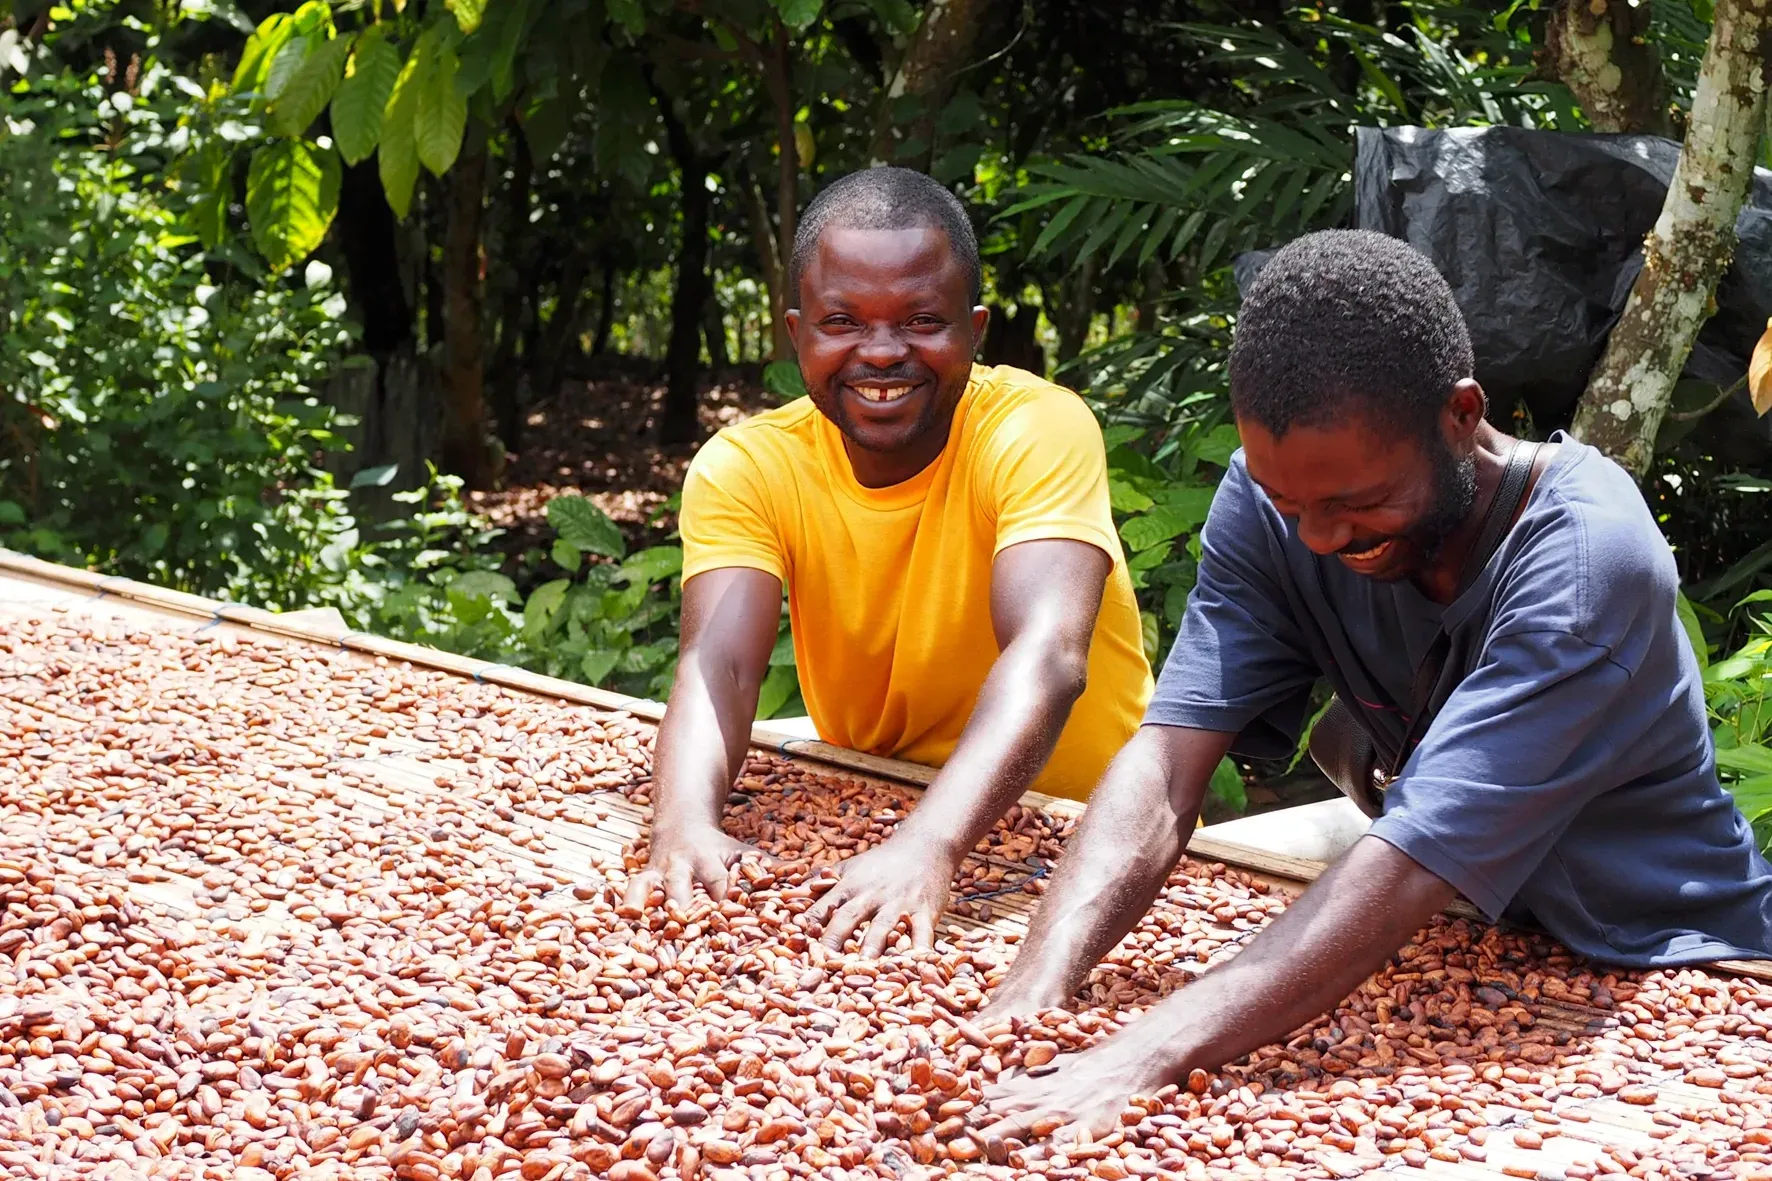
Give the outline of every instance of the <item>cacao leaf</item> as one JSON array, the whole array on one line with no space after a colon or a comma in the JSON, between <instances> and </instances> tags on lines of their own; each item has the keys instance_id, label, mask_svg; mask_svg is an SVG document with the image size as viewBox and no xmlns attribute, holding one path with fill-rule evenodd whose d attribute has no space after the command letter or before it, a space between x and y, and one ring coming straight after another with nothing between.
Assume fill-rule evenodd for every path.
<instances>
[{"instance_id":1,"label":"cacao leaf","mask_svg":"<svg viewBox=\"0 0 1772 1181\"><path fill-rule=\"evenodd\" d=\"M404 220L409 211L420 165L414 139L414 126L417 101L417 78L418 54L416 49L404 63L384 109L378 152L378 167L385 194L392 210L398 219Z\"/></svg>"},{"instance_id":2,"label":"cacao leaf","mask_svg":"<svg viewBox=\"0 0 1772 1181\"><path fill-rule=\"evenodd\" d=\"M335 152L315 150L303 140L280 139L259 147L252 157L247 180L246 205L253 240L273 271L280 271L301 260L319 246L337 210L341 169Z\"/></svg>"},{"instance_id":3,"label":"cacao leaf","mask_svg":"<svg viewBox=\"0 0 1772 1181\"><path fill-rule=\"evenodd\" d=\"M363 32L357 40L349 74L341 81L332 99L331 118L333 137L346 163L354 165L374 152L381 138L385 111L401 71L401 61L397 50L386 39L381 26L373 26Z\"/></svg>"},{"instance_id":4,"label":"cacao leaf","mask_svg":"<svg viewBox=\"0 0 1772 1181\"><path fill-rule=\"evenodd\" d=\"M447 172L459 154L466 125L467 103L456 84L460 63L454 50L433 42L432 49L421 66L417 87L417 101L414 124L414 141L419 161L434 174L440 176Z\"/></svg>"},{"instance_id":5,"label":"cacao leaf","mask_svg":"<svg viewBox=\"0 0 1772 1181\"><path fill-rule=\"evenodd\" d=\"M332 98L340 83L351 43L349 38L334 38L312 49L296 71L280 88L270 110L272 130L291 138L302 136Z\"/></svg>"}]
</instances>

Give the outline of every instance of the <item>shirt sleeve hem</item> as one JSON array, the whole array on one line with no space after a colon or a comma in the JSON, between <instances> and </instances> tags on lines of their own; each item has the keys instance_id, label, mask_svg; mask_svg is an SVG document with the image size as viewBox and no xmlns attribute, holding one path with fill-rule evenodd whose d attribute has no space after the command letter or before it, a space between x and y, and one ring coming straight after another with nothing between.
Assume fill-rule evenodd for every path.
<instances>
[{"instance_id":1,"label":"shirt sleeve hem","mask_svg":"<svg viewBox=\"0 0 1772 1181\"><path fill-rule=\"evenodd\" d=\"M1479 873L1460 863L1435 839L1393 813L1381 817L1369 828L1369 834L1383 840L1452 886L1481 911L1490 922L1498 922L1509 901Z\"/></svg>"},{"instance_id":2,"label":"shirt sleeve hem","mask_svg":"<svg viewBox=\"0 0 1772 1181\"><path fill-rule=\"evenodd\" d=\"M785 568L780 561L770 556L734 551L717 551L698 555L692 560L686 559L682 571L682 580L686 583L698 575L716 569L733 568L754 569L774 576L785 584L786 580Z\"/></svg>"},{"instance_id":3,"label":"shirt sleeve hem","mask_svg":"<svg viewBox=\"0 0 1772 1181\"><path fill-rule=\"evenodd\" d=\"M1089 544L1101 550L1116 564L1123 557L1118 537L1091 524L1080 522L1051 521L1028 524L998 537L993 552L993 557L1014 545L1037 540L1069 540Z\"/></svg>"},{"instance_id":4,"label":"shirt sleeve hem","mask_svg":"<svg viewBox=\"0 0 1772 1181\"><path fill-rule=\"evenodd\" d=\"M1199 703L1167 702L1152 698L1140 725L1194 729L1224 733L1240 733L1253 719L1246 710L1230 706Z\"/></svg>"}]
</instances>

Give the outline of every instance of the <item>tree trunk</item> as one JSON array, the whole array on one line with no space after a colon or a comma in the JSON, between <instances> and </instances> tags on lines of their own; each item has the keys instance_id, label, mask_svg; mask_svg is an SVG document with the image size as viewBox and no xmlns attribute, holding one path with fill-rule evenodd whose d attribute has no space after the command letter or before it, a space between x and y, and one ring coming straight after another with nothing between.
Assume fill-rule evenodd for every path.
<instances>
[{"instance_id":1,"label":"tree trunk","mask_svg":"<svg viewBox=\"0 0 1772 1181\"><path fill-rule=\"evenodd\" d=\"M1676 137L1667 84L1659 54L1649 36L1651 5L1623 0L1562 0L1549 16L1545 47L1540 54L1540 67L1567 85L1596 131L1607 133L1637 133Z\"/></svg>"},{"instance_id":2,"label":"tree trunk","mask_svg":"<svg viewBox=\"0 0 1772 1181\"><path fill-rule=\"evenodd\" d=\"M993 0L930 0L912 40L884 90L877 110L870 154L871 165L895 164L927 171L933 158L936 115L954 93L962 66L968 61Z\"/></svg>"},{"instance_id":3,"label":"tree trunk","mask_svg":"<svg viewBox=\"0 0 1772 1181\"><path fill-rule=\"evenodd\" d=\"M703 330L711 369L720 370L727 368L731 362L727 346L725 313L717 294L713 291L710 274L710 291L705 303Z\"/></svg>"},{"instance_id":4,"label":"tree trunk","mask_svg":"<svg viewBox=\"0 0 1772 1181\"><path fill-rule=\"evenodd\" d=\"M613 325L615 309L615 295L616 265L611 256L605 255L602 260L602 271L598 320L593 338L592 355L599 356L606 352Z\"/></svg>"},{"instance_id":5,"label":"tree trunk","mask_svg":"<svg viewBox=\"0 0 1772 1181\"><path fill-rule=\"evenodd\" d=\"M519 452L523 444L524 410L523 387L526 367L519 359L519 345L525 340L535 279L527 264L535 252L525 248L529 211L533 161L525 137L518 126L509 140L513 154L511 176L506 194L503 241L508 280L502 298L498 337L491 368L493 386L492 409L498 435L507 453ZM533 355L525 355L524 361L533 361Z\"/></svg>"},{"instance_id":6,"label":"tree trunk","mask_svg":"<svg viewBox=\"0 0 1772 1181\"><path fill-rule=\"evenodd\" d=\"M533 395L538 401L555 398L564 379L566 354L574 342L581 313L584 282L588 268L585 257L575 251L567 260L557 292L554 312L542 334L534 374Z\"/></svg>"},{"instance_id":7,"label":"tree trunk","mask_svg":"<svg viewBox=\"0 0 1772 1181\"><path fill-rule=\"evenodd\" d=\"M483 296L480 269L483 202L487 158L484 129L471 123L466 144L448 176L444 258L446 408L441 456L445 468L462 477L469 489L490 490L498 475L486 438L482 312Z\"/></svg>"},{"instance_id":8,"label":"tree trunk","mask_svg":"<svg viewBox=\"0 0 1772 1181\"><path fill-rule=\"evenodd\" d=\"M708 229L711 198L706 185L709 169L693 143L686 126L678 119L667 94L655 93L668 144L679 172L681 230L672 303L672 321L666 353L666 395L659 425L659 441L668 446L696 441L700 434L697 410L702 329L710 285L707 269Z\"/></svg>"},{"instance_id":9,"label":"tree trunk","mask_svg":"<svg viewBox=\"0 0 1772 1181\"><path fill-rule=\"evenodd\" d=\"M1766 107L1767 76L1772 72L1772 0L1717 0L1711 37L1700 74L1685 142L1661 215L1644 243L1644 265L1578 406L1572 433L1609 455L1640 477L1650 468L1656 436L1678 379L1735 245L1735 223L1750 185Z\"/></svg>"},{"instance_id":10,"label":"tree trunk","mask_svg":"<svg viewBox=\"0 0 1772 1181\"><path fill-rule=\"evenodd\" d=\"M397 250L397 224L385 198L377 170L372 160L347 168L343 171L335 235L345 261L346 273L355 309L362 320L364 349L379 359L415 341L414 315L402 281Z\"/></svg>"},{"instance_id":11,"label":"tree trunk","mask_svg":"<svg viewBox=\"0 0 1772 1181\"><path fill-rule=\"evenodd\" d=\"M791 84L792 48L786 28L778 18L771 19L771 35L765 44L750 44L750 52L761 67L765 88L773 111L778 155L774 225L760 183L754 180L746 186L753 237L770 299L774 361L792 357L794 348L786 328L784 314L788 306L787 279L797 220L799 160L795 128L796 109Z\"/></svg>"}]
</instances>

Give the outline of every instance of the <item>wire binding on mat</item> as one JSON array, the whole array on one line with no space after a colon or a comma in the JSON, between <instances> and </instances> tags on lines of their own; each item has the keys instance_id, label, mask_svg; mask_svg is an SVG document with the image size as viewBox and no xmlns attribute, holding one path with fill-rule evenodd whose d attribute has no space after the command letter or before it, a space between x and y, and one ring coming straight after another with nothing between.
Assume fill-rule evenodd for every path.
<instances>
[{"instance_id":1,"label":"wire binding on mat","mask_svg":"<svg viewBox=\"0 0 1772 1181\"><path fill-rule=\"evenodd\" d=\"M132 581L121 576L108 576L97 583L97 593L92 596L93 600L105 598L112 593L108 588L106 584L110 582L119 581L127 583Z\"/></svg>"}]
</instances>

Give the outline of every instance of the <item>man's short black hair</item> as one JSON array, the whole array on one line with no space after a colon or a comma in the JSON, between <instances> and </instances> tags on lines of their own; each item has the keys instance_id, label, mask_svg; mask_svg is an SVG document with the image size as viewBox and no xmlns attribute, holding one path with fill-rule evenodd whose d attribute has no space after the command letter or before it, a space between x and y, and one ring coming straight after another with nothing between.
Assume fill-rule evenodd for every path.
<instances>
[{"instance_id":1,"label":"man's short black hair","mask_svg":"<svg viewBox=\"0 0 1772 1181\"><path fill-rule=\"evenodd\" d=\"M789 298L794 305L799 304L801 279L823 231L830 226L868 230L897 230L928 227L943 230L970 284L970 301L976 305L982 293L982 270L977 240L965 208L953 193L925 173L899 167L879 166L847 174L817 194L798 223L789 268Z\"/></svg>"},{"instance_id":2,"label":"man's short black hair","mask_svg":"<svg viewBox=\"0 0 1772 1181\"><path fill-rule=\"evenodd\" d=\"M1229 363L1232 408L1237 417L1255 422L1278 438L1295 426L1322 426L1356 412L1366 413L1377 427L1429 437L1455 384L1474 375L1474 357L1467 326L1449 285L1428 259L1405 242L1370 230L1332 230L1304 235L1274 254L1251 284L1239 311Z\"/></svg>"}]
</instances>

